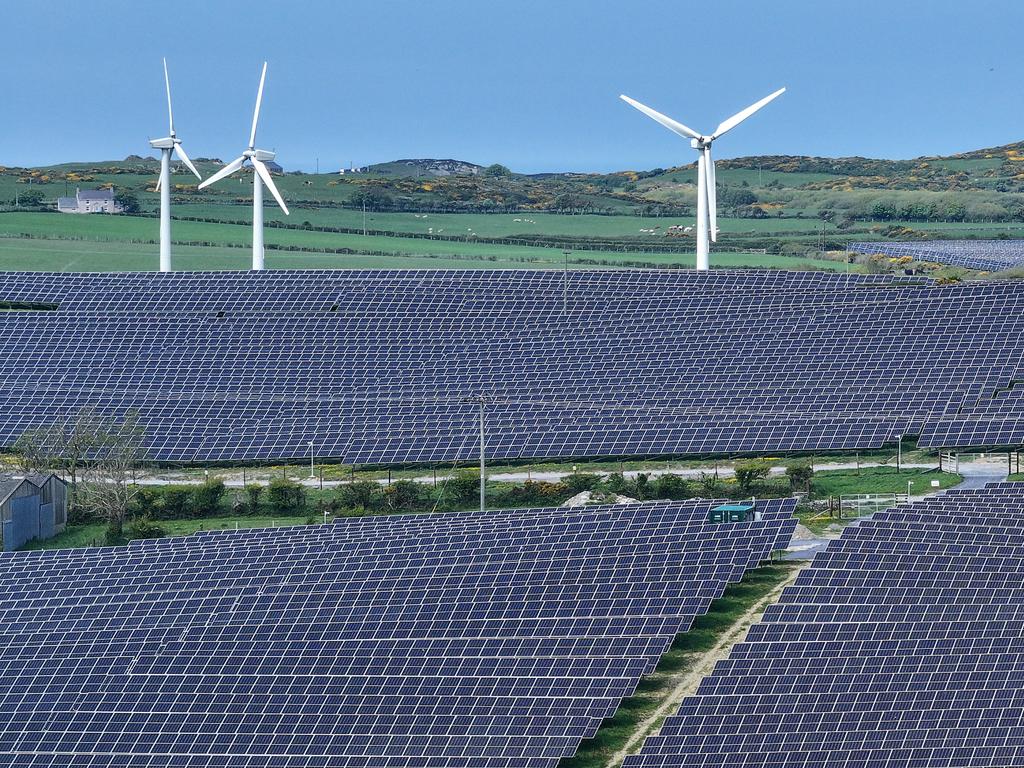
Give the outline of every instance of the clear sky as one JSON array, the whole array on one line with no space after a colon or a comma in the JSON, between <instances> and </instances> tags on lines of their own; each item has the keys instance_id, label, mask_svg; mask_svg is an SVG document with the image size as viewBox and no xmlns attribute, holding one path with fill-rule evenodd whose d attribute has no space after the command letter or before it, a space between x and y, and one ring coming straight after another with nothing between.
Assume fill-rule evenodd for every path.
<instances>
[{"instance_id":1,"label":"clear sky","mask_svg":"<svg viewBox=\"0 0 1024 768\"><path fill-rule=\"evenodd\" d=\"M245 146L261 61L271 63L257 146L275 150L286 169L324 170L407 157L452 157L482 163L502 162L517 171L612 170L675 165L693 160L686 143L617 99L624 92L698 130L711 131L720 120L783 85L790 90L717 144L718 158L762 153L904 158L969 150L1024 139L1024 60L1021 56L1021 0L716 0L700 3L666 0L407 0L327 1L105 0L101 3L7 0L0 11L6 55L0 73L0 164L27 165L150 154L147 139L167 134L160 56L169 58L178 132L191 156L235 157Z\"/></svg>"}]
</instances>

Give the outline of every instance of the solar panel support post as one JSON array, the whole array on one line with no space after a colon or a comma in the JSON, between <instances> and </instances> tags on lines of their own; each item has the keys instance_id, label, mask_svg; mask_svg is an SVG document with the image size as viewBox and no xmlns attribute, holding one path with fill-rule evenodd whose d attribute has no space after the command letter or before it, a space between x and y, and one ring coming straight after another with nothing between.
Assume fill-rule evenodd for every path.
<instances>
[{"instance_id":1,"label":"solar panel support post","mask_svg":"<svg viewBox=\"0 0 1024 768\"><path fill-rule=\"evenodd\" d=\"M898 436L897 457L897 473L901 473L902 451L902 435Z\"/></svg>"}]
</instances>

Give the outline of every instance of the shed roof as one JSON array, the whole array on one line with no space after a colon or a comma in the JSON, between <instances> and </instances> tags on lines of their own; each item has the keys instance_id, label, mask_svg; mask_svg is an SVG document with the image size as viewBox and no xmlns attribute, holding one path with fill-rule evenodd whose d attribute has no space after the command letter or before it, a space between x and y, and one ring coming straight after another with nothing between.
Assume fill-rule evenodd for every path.
<instances>
[{"instance_id":1,"label":"shed roof","mask_svg":"<svg viewBox=\"0 0 1024 768\"><path fill-rule=\"evenodd\" d=\"M59 482L64 483L63 479L58 476L53 472L43 472L41 473L31 473L26 475L25 479L37 487L41 487L52 478L56 478Z\"/></svg>"},{"instance_id":2,"label":"shed roof","mask_svg":"<svg viewBox=\"0 0 1024 768\"><path fill-rule=\"evenodd\" d=\"M16 478L0 478L0 504L2 504L23 484L24 480Z\"/></svg>"}]
</instances>

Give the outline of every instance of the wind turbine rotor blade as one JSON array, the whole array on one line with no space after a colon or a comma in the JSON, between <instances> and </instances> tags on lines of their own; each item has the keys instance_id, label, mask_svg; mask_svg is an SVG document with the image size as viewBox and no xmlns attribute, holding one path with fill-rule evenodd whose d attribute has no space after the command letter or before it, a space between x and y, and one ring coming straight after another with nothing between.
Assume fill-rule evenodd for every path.
<instances>
[{"instance_id":1,"label":"wind turbine rotor blade","mask_svg":"<svg viewBox=\"0 0 1024 768\"><path fill-rule=\"evenodd\" d=\"M704 166L706 175L706 187L708 199L709 224L710 240L717 243L717 201L715 168L711 153L711 146L706 146L703 150L705 154L705 162Z\"/></svg>"},{"instance_id":2,"label":"wind turbine rotor blade","mask_svg":"<svg viewBox=\"0 0 1024 768\"><path fill-rule=\"evenodd\" d=\"M201 174L198 171L186 153L180 143L176 143L174 147L174 153L198 179L202 180Z\"/></svg>"},{"instance_id":3,"label":"wind turbine rotor blade","mask_svg":"<svg viewBox=\"0 0 1024 768\"><path fill-rule=\"evenodd\" d=\"M253 149L255 146L255 139L259 114L261 105L267 68L267 62L264 62L262 70L254 112L248 148Z\"/></svg>"},{"instance_id":4,"label":"wind turbine rotor blade","mask_svg":"<svg viewBox=\"0 0 1024 768\"><path fill-rule=\"evenodd\" d=\"M232 174L241 168L246 158L243 156L236 159L205 180L198 185L199 190L204 188Z\"/></svg>"},{"instance_id":5,"label":"wind turbine rotor blade","mask_svg":"<svg viewBox=\"0 0 1024 768\"><path fill-rule=\"evenodd\" d=\"M288 209L273 180L269 170L263 161L253 158L252 163L263 182L268 187L279 206L283 210L286 215L290 215Z\"/></svg>"},{"instance_id":6,"label":"wind turbine rotor blade","mask_svg":"<svg viewBox=\"0 0 1024 768\"><path fill-rule=\"evenodd\" d=\"M686 138L697 139L702 138L699 134L688 127L624 95L620 95L621 99L654 120L675 133Z\"/></svg>"},{"instance_id":7,"label":"wind turbine rotor blade","mask_svg":"<svg viewBox=\"0 0 1024 768\"><path fill-rule=\"evenodd\" d=\"M160 191L161 187L162 174L158 175L158 179L155 186L155 190L154 191L158 193Z\"/></svg>"},{"instance_id":8,"label":"wind turbine rotor blade","mask_svg":"<svg viewBox=\"0 0 1024 768\"><path fill-rule=\"evenodd\" d=\"M166 61L166 57L163 60L163 67L164 71L169 121L169 132L171 137L175 136L173 120L173 115L171 103L171 96L168 71Z\"/></svg>"},{"instance_id":9,"label":"wind turbine rotor blade","mask_svg":"<svg viewBox=\"0 0 1024 768\"><path fill-rule=\"evenodd\" d=\"M710 138L713 140L719 137L739 124L786 91L785 87L778 90L722 122L715 131Z\"/></svg>"}]
</instances>

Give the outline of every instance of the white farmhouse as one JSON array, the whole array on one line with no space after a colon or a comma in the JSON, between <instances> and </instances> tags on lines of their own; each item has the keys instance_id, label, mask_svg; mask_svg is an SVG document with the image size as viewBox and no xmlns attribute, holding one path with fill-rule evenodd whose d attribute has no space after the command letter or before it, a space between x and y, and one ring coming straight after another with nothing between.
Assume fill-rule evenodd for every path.
<instances>
[{"instance_id":1,"label":"white farmhouse","mask_svg":"<svg viewBox=\"0 0 1024 768\"><path fill-rule=\"evenodd\" d=\"M62 213L123 213L123 207L115 201L113 189L89 190L83 191L77 188L75 197L58 197L57 210Z\"/></svg>"}]
</instances>

